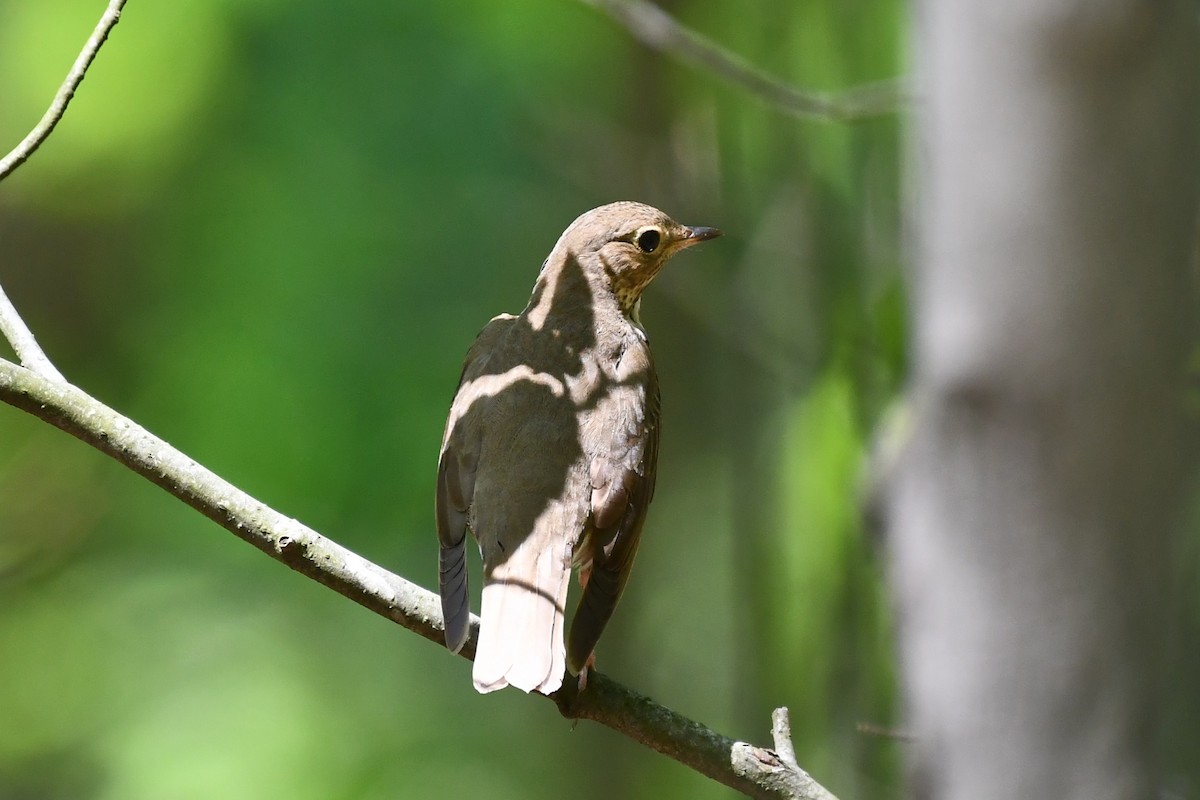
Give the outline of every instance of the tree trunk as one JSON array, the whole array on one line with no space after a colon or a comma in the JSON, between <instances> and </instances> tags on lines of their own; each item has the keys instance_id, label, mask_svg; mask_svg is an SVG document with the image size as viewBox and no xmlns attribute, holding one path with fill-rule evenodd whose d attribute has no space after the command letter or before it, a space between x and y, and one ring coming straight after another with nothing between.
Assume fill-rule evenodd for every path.
<instances>
[{"instance_id":1,"label":"tree trunk","mask_svg":"<svg viewBox=\"0 0 1200 800\"><path fill-rule=\"evenodd\" d=\"M919 4L914 46L919 84L911 168L918 204L910 424L884 490L910 724L915 733L914 777L918 796L934 798L1150 798L1161 790L1153 749L1162 711L1160 674L1170 553L1187 472L1183 380L1190 338L1192 292L1190 266L1197 207L1197 41L1194 9L1183 3L932 0Z\"/></svg>"}]
</instances>

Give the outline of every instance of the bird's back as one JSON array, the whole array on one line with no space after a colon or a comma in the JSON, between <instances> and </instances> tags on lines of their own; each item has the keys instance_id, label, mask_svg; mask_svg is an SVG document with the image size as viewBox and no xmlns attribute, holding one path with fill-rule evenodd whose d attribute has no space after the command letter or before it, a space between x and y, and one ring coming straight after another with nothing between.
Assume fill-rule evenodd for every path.
<instances>
[{"instance_id":1,"label":"bird's back","mask_svg":"<svg viewBox=\"0 0 1200 800\"><path fill-rule=\"evenodd\" d=\"M465 521L480 544L484 574L481 632L472 673L476 688L487 692L507 685L549 693L557 689L565 669L564 612L573 549L587 519L589 488L580 439L579 414L569 388L580 360L570 337L534 330L523 316L492 322L501 330L481 333L482 343L466 365L448 431L446 453L466 453L473 470L473 490Z\"/></svg>"}]
</instances>

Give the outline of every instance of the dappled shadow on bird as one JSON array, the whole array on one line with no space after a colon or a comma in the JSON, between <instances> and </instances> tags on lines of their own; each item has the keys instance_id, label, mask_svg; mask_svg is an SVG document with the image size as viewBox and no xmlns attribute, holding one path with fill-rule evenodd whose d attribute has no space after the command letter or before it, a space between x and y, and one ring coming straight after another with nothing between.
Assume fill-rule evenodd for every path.
<instances>
[{"instance_id":1,"label":"dappled shadow on bird","mask_svg":"<svg viewBox=\"0 0 1200 800\"><path fill-rule=\"evenodd\" d=\"M646 509L652 496L658 434L658 387L647 340L636 318L639 295L672 253L717 232L680 226L655 208L621 202L588 212L567 229L543 266L528 306L519 316L500 315L486 326L469 350L448 422L438 471L437 520L440 545L440 583L448 646L457 651L466 641L470 624L464 535L469 530L479 542L483 563L482 623L473 672L475 687L484 693L508 685L549 694L560 688L566 667L577 673L585 664L622 591L635 554ZM591 577L573 622L569 648L564 642L564 607L572 561Z\"/></svg>"}]
</instances>

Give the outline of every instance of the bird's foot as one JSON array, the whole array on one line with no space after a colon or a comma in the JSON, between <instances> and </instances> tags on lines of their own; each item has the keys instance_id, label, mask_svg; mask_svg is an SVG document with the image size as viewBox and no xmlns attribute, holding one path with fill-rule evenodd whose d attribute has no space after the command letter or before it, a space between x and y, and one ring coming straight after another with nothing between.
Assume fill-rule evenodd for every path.
<instances>
[{"instance_id":1,"label":"bird's foot","mask_svg":"<svg viewBox=\"0 0 1200 800\"><path fill-rule=\"evenodd\" d=\"M578 692L583 693L586 688L589 670L595 665L595 654L593 650L578 674Z\"/></svg>"}]
</instances>

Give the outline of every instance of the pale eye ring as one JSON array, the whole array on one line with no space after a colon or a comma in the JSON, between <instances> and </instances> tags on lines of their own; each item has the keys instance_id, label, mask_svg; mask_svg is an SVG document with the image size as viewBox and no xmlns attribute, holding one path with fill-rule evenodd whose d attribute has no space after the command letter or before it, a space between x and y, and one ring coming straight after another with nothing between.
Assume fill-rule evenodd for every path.
<instances>
[{"instance_id":1,"label":"pale eye ring","mask_svg":"<svg viewBox=\"0 0 1200 800\"><path fill-rule=\"evenodd\" d=\"M651 227L644 229L637 234L635 241L639 249L643 252L647 254L653 253L659 246L662 236L660 231L656 228Z\"/></svg>"}]
</instances>

